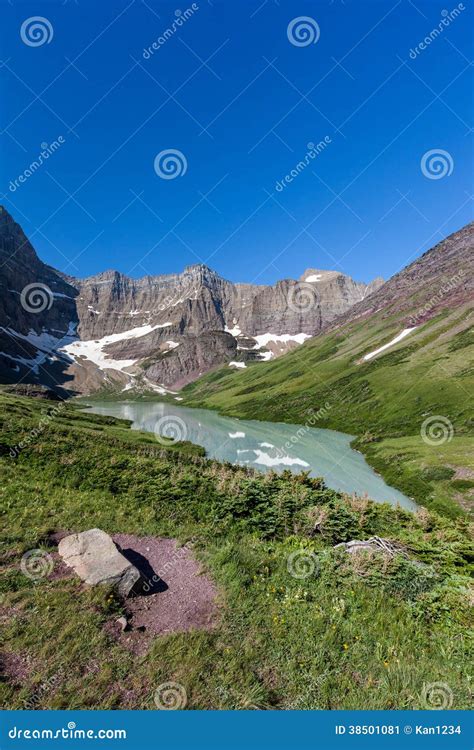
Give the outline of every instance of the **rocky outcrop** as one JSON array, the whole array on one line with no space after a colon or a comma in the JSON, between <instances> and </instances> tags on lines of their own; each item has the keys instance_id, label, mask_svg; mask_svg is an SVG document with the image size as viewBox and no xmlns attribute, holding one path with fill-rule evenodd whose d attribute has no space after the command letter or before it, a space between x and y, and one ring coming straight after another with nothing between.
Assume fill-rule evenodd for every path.
<instances>
[{"instance_id":1,"label":"rocky outcrop","mask_svg":"<svg viewBox=\"0 0 474 750\"><path fill-rule=\"evenodd\" d=\"M39 400L58 401L62 400L57 392L44 386L33 384L20 383L16 384L6 385L0 387L0 392L22 397L34 398Z\"/></svg>"},{"instance_id":2,"label":"rocky outcrop","mask_svg":"<svg viewBox=\"0 0 474 750\"><path fill-rule=\"evenodd\" d=\"M184 336L177 347L163 351L155 361L144 361L143 366L146 377L152 382L158 382L171 389L178 389L198 378L204 373L224 362L229 362L236 358L237 352L237 343L235 338L226 332L218 331L203 332L200 336Z\"/></svg>"},{"instance_id":3,"label":"rocky outcrop","mask_svg":"<svg viewBox=\"0 0 474 750\"><path fill-rule=\"evenodd\" d=\"M64 537L59 543L58 552L68 566L73 568L76 574L85 582L90 585L104 584L115 587L119 595L124 599L140 588L141 574L139 570L121 554L110 536L100 529L95 528L82 532Z\"/></svg>"},{"instance_id":4,"label":"rocky outcrop","mask_svg":"<svg viewBox=\"0 0 474 750\"><path fill-rule=\"evenodd\" d=\"M68 379L65 373L67 361L56 353L62 343L67 343L74 334L79 322L75 300L78 293L58 272L41 262L23 231L6 210L0 206L0 382L6 383L25 382L42 384L64 393L62 386Z\"/></svg>"},{"instance_id":5,"label":"rocky outcrop","mask_svg":"<svg viewBox=\"0 0 474 750\"><path fill-rule=\"evenodd\" d=\"M379 278L367 286L339 272L308 269L299 280L286 279L271 286L231 283L203 264L187 267L182 273L132 279L116 271L108 271L82 280L66 277L40 261L21 228L5 210L0 209L0 259L3 263L0 278L0 383L29 382L54 388L62 395L93 392L103 388L126 389L139 386L178 389L216 366L235 361L243 363L269 360L304 342L383 284Z\"/></svg>"}]
</instances>

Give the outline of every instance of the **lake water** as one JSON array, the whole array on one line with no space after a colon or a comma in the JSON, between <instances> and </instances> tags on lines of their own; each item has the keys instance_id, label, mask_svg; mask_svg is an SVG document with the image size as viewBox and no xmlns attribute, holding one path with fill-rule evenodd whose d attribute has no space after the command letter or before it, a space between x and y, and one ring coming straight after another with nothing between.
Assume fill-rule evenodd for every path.
<instances>
[{"instance_id":1,"label":"lake water","mask_svg":"<svg viewBox=\"0 0 474 750\"><path fill-rule=\"evenodd\" d=\"M186 440L204 447L208 456L214 459L252 467L261 471L275 470L279 472L288 469L295 473L308 470L311 476L324 478L327 485L334 489L362 496L366 495L377 501L400 505L410 510L416 510L417 506L415 502L387 484L368 464L362 454L349 447L353 436L334 431L288 424L239 419L222 416L211 410L188 408L161 402L104 402L95 403L86 410L97 414L119 417L133 421L133 428L156 433L158 446L163 436Z\"/></svg>"}]
</instances>

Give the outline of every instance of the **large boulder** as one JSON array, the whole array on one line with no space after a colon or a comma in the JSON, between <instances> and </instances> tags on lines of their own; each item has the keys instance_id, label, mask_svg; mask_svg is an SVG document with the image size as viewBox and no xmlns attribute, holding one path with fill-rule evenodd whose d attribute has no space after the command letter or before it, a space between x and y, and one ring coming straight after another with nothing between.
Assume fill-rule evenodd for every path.
<instances>
[{"instance_id":1,"label":"large boulder","mask_svg":"<svg viewBox=\"0 0 474 750\"><path fill-rule=\"evenodd\" d=\"M59 543L58 552L68 566L73 568L75 572L82 580L91 585L106 584L114 586L120 596L126 597L139 588L142 576L139 570L121 554L110 536L102 530L96 528L64 537Z\"/></svg>"}]
</instances>

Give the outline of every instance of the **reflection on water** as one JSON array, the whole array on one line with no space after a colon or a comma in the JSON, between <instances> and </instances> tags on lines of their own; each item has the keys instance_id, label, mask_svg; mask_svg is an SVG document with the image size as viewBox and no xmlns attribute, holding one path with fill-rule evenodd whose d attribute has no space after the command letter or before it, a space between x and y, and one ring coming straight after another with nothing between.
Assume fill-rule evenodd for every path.
<instances>
[{"instance_id":1,"label":"reflection on water","mask_svg":"<svg viewBox=\"0 0 474 750\"><path fill-rule=\"evenodd\" d=\"M220 460L253 467L261 471L281 471L288 469L295 473L308 470L311 476L323 477L327 485L334 489L362 496L366 495L375 500L400 505L412 510L417 508L416 504L397 490L388 486L372 469L361 454L350 447L352 436L335 431L278 423L244 420L221 416L214 411L188 408L157 402L97 402L89 410L98 414L114 416L131 420L134 428L189 440L204 447L209 457Z\"/></svg>"}]
</instances>

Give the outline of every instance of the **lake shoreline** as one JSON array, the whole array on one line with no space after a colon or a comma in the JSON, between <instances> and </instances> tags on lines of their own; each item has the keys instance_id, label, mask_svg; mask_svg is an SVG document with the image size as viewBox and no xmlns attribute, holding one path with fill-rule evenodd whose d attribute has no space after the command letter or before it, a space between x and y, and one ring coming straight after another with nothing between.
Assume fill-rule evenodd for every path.
<instances>
[{"instance_id":1,"label":"lake shoreline","mask_svg":"<svg viewBox=\"0 0 474 750\"><path fill-rule=\"evenodd\" d=\"M352 446L358 437L340 431L284 422L265 422L261 420L245 420L220 414L216 411L179 405L158 399L139 401L134 399L112 400L100 400L96 398L84 403L82 408L91 413L118 417L132 422L132 428L156 433L157 424L171 429L171 433L163 437L185 440L203 447L209 459L247 466L262 472L273 470L279 472L288 469L294 473L306 471L313 477L322 477L329 487L334 490L393 504L398 504L414 513L419 507L412 498L386 483L383 476L370 465L362 451ZM162 436L156 435L159 443Z\"/></svg>"}]
</instances>

